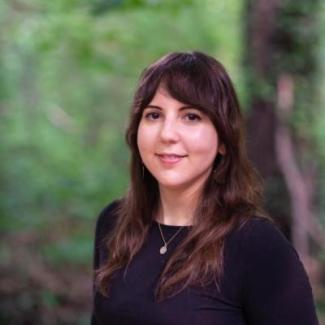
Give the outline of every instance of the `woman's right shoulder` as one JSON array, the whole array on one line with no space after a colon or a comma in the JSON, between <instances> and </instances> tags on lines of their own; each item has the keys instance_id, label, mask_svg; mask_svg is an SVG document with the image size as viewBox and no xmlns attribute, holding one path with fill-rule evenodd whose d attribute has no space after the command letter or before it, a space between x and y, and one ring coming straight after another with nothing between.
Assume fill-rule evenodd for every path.
<instances>
[{"instance_id":1,"label":"woman's right shoulder","mask_svg":"<svg viewBox=\"0 0 325 325\"><path fill-rule=\"evenodd\" d=\"M113 229L115 224L118 217L118 211L121 205L121 199L119 200L115 200L112 202L108 204L102 209L97 218L96 225L96 233L97 237L102 237L102 235L106 234Z\"/></svg>"}]
</instances>

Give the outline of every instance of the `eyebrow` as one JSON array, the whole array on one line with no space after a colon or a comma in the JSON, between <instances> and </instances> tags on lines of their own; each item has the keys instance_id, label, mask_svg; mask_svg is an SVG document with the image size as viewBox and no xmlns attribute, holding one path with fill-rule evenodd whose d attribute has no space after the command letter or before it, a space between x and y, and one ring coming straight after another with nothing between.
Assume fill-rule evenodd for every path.
<instances>
[{"instance_id":1,"label":"eyebrow","mask_svg":"<svg viewBox=\"0 0 325 325\"><path fill-rule=\"evenodd\" d=\"M190 105L183 105L185 106L181 106L179 109L180 111L188 109L194 109L199 110L199 109ZM159 106L155 105L147 105L145 108L145 109L150 108L154 108L159 110L163 110L163 108Z\"/></svg>"}]
</instances>

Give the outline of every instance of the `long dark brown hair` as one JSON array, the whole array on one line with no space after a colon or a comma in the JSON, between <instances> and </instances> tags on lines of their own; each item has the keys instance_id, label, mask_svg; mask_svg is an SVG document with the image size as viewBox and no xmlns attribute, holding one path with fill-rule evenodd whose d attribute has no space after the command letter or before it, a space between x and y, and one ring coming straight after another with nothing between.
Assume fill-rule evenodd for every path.
<instances>
[{"instance_id":1,"label":"long dark brown hair","mask_svg":"<svg viewBox=\"0 0 325 325\"><path fill-rule=\"evenodd\" d=\"M129 190L119 204L117 222L114 230L107 241L108 261L96 271L96 282L101 293L107 295L111 278L116 271L124 267L127 272L127 267L143 244L158 208L159 192L157 181L143 165L137 145L137 133L143 110L150 103L160 85L177 101L199 108L211 119L217 131L220 141L225 147L225 155L218 154L214 162L213 171L204 185L194 216L194 224L184 240L173 253L163 270L156 288L156 296L158 300L174 295L190 285L206 285L212 282L218 285L223 269L223 254L225 240L228 234L251 217L264 215L261 206L261 187L256 173L248 160L244 143L243 122L237 97L230 78L222 65L215 59L201 52L171 53L163 57L144 70L135 94L126 136L126 140L131 150L130 172L131 176Z\"/></svg>"}]
</instances>

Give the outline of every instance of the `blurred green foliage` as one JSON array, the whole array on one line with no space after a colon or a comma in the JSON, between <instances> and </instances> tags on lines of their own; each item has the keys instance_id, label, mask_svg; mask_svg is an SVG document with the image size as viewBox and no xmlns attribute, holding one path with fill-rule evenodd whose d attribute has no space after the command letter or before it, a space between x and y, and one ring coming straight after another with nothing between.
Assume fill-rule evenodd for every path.
<instances>
[{"instance_id":1,"label":"blurred green foliage","mask_svg":"<svg viewBox=\"0 0 325 325\"><path fill-rule=\"evenodd\" d=\"M61 324L88 323L90 304L90 274L95 221L99 212L107 203L123 194L127 190L129 153L123 138L129 110L139 74L150 63L170 51L199 49L218 57L231 72L241 94L243 94L240 60L242 46L241 37L241 2L237 0L208 1L189 0L175 1L144 0L140 1L70 0L43 1L38 0L10 0L0 2L0 114L1 118L0 175L0 228L6 243L1 250L1 283L7 283L0 306L0 322L23 323L25 319L33 319L33 324L45 324L50 321ZM72 314L65 309L69 304Z\"/></svg>"},{"instance_id":2,"label":"blurred green foliage","mask_svg":"<svg viewBox=\"0 0 325 325\"><path fill-rule=\"evenodd\" d=\"M146 65L169 51L199 49L218 56L235 74L235 79L239 80L240 36L240 1L222 1L215 5L210 1L181 1L177 2L169 1L102 1L90 3L83 1L61 1L50 2L35 1L23 2L6 2L1 4L1 90L1 132L6 136L2 140L3 159L1 163L3 181L1 205L2 229L15 231L21 227L45 227L51 219L77 218L93 220L99 207L125 191L127 184L128 153L124 141L124 132L133 91L139 74ZM102 6L101 15L93 14Z\"/></svg>"}]
</instances>

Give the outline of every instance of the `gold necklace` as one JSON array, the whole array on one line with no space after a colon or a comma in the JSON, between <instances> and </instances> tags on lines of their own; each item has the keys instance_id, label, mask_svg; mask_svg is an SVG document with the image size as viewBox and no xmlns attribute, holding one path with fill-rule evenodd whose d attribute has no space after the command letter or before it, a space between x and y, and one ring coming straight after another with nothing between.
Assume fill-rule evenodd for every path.
<instances>
[{"instance_id":1,"label":"gold necklace","mask_svg":"<svg viewBox=\"0 0 325 325\"><path fill-rule=\"evenodd\" d=\"M184 227L180 227L174 235L166 242L159 222L157 222L158 226L161 236L162 240L164 243L164 244L160 249L160 254L164 255L167 251L167 247L170 242L181 232Z\"/></svg>"}]
</instances>

